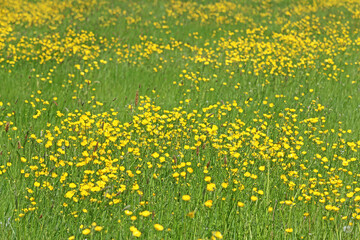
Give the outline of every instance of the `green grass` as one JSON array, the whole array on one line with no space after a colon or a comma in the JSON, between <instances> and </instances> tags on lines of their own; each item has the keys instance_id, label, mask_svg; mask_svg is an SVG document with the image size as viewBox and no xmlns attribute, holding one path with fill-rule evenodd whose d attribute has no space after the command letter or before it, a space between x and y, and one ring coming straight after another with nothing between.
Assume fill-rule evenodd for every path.
<instances>
[{"instance_id":1,"label":"green grass","mask_svg":"<svg viewBox=\"0 0 360 240\"><path fill-rule=\"evenodd\" d=\"M359 106L360 34L358 28L360 4L340 1L234 1L230 2L194 1L45 1L17 1L1 4L0 25L0 198L0 238L6 239L127 239L139 237L146 239L356 239L360 236L359 176L358 168L360 141ZM163 225L164 231L156 231L154 224ZM208 200L212 201L211 208L203 205ZM182 200L183 195L191 196L190 201ZM142 216L145 210L150 212L150 216Z\"/></svg>"}]
</instances>

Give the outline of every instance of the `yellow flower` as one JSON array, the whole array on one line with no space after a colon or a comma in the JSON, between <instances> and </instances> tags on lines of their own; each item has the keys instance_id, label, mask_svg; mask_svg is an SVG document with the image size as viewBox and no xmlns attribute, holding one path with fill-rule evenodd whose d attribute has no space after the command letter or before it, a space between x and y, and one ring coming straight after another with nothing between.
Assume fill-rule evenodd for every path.
<instances>
[{"instance_id":1,"label":"yellow flower","mask_svg":"<svg viewBox=\"0 0 360 240\"><path fill-rule=\"evenodd\" d=\"M147 216L151 215L151 212L147 210L144 211L139 213L139 215L140 215L144 217L149 217Z\"/></svg>"},{"instance_id":2,"label":"yellow flower","mask_svg":"<svg viewBox=\"0 0 360 240\"><path fill-rule=\"evenodd\" d=\"M133 230L133 236L136 237L140 237L141 236L141 232L139 230L135 230L134 232Z\"/></svg>"},{"instance_id":3,"label":"yellow flower","mask_svg":"<svg viewBox=\"0 0 360 240\"><path fill-rule=\"evenodd\" d=\"M139 185L136 183L135 183L132 188L132 190L138 190L139 189Z\"/></svg>"},{"instance_id":4,"label":"yellow flower","mask_svg":"<svg viewBox=\"0 0 360 240\"><path fill-rule=\"evenodd\" d=\"M155 224L154 227L157 231L163 231L164 229L164 227L163 226L159 224Z\"/></svg>"},{"instance_id":5,"label":"yellow flower","mask_svg":"<svg viewBox=\"0 0 360 240\"><path fill-rule=\"evenodd\" d=\"M346 195L348 198L352 198L354 194L353 192L349 192L351 193L347 193Z\"/></svg>"},{"instance_id":6,"label":"yellow flower","mask_svg":"<svg viewBox=\"0 0 360 240\"><path fill-rule=\"evenodd\" d=\"M268 210L269 213L273 212L273 208L271 207L269 207Z\"/></svg>"},{"instance_id":7,"label":"yellow flower","mask_svg":"<svg viewBox=\"0 0 360 240\"><path fill-rule=\"evenodd\" d=\"M187 201L189 201L191 199L190 195L183 195L182 198L182 200Z\"/></svg>"},{"instance_id":8,"label":"yellow flower","mask_svg":"<svg viewBox=\"0 0 360 240\"><path fill-rule=\"evenodd\" d=\"M284 230L288 233L292 233L293 231L293 229L292 228L288 228Z\"/></svg>"},{"instance_id":9,"label":"yellow flower","mask_svg":"<svg viewBox=\"0 0 360 240\"><path fill-rule=\"evenodd\" d=\"M126 210L123 212L128 216L132 215L134 213L132 211Z\"/></svg>"},{"instance_id":10,"label":"yellow flower","mask_svg":"<svg viewBox=\"0 0 360 240\"><path fill-rule=\"evenodd\" d=\"M137 228L135 226L131 226L130 229L131 232L137 231Z\"/></svg>"},{"instance_id":11,"label":"yellow flower","mask_svg":"<svg viewBox=\"0 0 360 240\"><path fill-rule=\"evenodd\" d=\"M217 186L213 183L209 183L208 185L207 183L207 191L214 191L216 187Z\"/></svg>"},{"instance_id":12,"label":"yellow flower","mask_svg":"<svg viewBox=\"0 0 360 240\"><path fill-rule=\"evenodd\" d=\"M95 231L100 231L104 228L101 226L96 226L95 229Z\"/></svg>"},{"instance_id":13,"label":"yellow flower","mask_svg":"<svg viewBox=\"0 0 360 240\"><path fill-rule=\"evenodd\" d=\"M203 204L207 207L211 208L212 206L212 202L214 201L211 200L209 200L207 201Z\"/></svg>"},{"instance_id":14,"label":"yellow flower","mask_svg":"<svg viewBox=\"0 0 360 240\"><path fill-rule=\"evenodd\" d=\"M65 198L69 198L69 199L73 197L75 193L75 191L71 190L73 191L69 191L65 194Z\"/></svg>"},{"instance_id":15,"label":"yellow flower","mask_svg":"<svg viewBox=\"0 0 360 240\"><path fill-rule=\"evenodd\" d=\"M193 218L194 218L195 214L195 213L193 210L191 213L190 211L187 215L188 217Z\"/></svg>"},{"instance_id":16,"label":"yellow flower","mask_svg":"<svg viewBox=\"0 0 360 240\"><path fill-rule=\"evenodd\" d=\"M218 239L223 239L223 234L222 236L221 232L217 231L213 231L215 232L212 232L213 236L217 238Z\"/></svg>"},{"instance_id":17,"label":"yellow flower","mask_svg":"<svg viewBox=\"0 0 360 240\"><path fill-rule=\"evenodd\" d=\"M255 196L251 196L251 201L255 202L256 201L259 199Z\"/></svg>"},{"instance_id":18,"label":"yellow flower","mask_svg":"<svg viewBox=\"0 0 360 240\"><path fill-rule=\"evenodd\" d=\"M156 152L152 154L152 157L157 158L159 157L159 154Z\"/></svg>"},{"instance_id":19,"label":"yellow flower","mask_svg":"<svg viewBox=\"0 0 360 240\"><path fill-rule=\"evenodd\" d=\"M91 230L87 228L83 230L82 233L83 235L87 235L91 233Z\"/></svg>"},{"instance_id":20,"label":"yellow flower","mask_svg":"<svg viewBox=\"0 0 360 240\"><path fill-rule=\"evenodd\" d=\"M237 204L239 207L244 207L245 204L244 203L239 201Z\"/></svg>"}]
</instances>

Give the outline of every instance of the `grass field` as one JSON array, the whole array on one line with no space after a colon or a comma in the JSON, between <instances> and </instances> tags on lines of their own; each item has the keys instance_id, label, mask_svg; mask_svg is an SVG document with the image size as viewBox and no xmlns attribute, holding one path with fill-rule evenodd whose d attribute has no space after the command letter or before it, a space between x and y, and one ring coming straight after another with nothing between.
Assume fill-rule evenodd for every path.
<instances>
[{"instance_id":1,"label":"grass field","mask_svg":"<svg viewBox=\"0 0 360 240\"><path fill-rule=\"evenodd\" d=\"M204 0L190 1L168 0L141 1L136 0L0 0L0 239L306 239L360 239L360 122L360 0L282 0L222 1Z\"/></svg>"}]
</instances>

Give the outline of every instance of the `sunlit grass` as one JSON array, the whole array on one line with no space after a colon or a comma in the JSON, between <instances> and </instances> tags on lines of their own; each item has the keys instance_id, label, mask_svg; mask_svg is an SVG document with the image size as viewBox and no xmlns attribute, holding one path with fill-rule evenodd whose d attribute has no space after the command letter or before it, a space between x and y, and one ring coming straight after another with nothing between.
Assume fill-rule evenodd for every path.
<instances>
[{"instance_id":1,"label":"sunlit grass","mask_svg":"<svg viewBox=\"0 0 360 240\"><path fill-rule=\"evenodd\" d=\"M360 235L360 192L358 164L360 143L359 98L360 3L356 1L191 1L82 1L78 0L28 1L11 0L0 3L0 197L0 236L4 239L236 239L357 239Z\"/></svg>"}]
</instances>

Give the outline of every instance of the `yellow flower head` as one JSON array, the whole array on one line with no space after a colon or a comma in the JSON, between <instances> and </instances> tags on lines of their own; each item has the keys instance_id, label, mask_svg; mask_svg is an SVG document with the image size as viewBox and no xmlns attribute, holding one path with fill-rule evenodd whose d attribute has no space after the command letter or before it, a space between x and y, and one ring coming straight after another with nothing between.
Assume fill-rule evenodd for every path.
<instances>
[{"instance_id":1,"label":"yellow flower head","mask_svg":"<svg viewBox=\"0 0 360 240\"><path fill-rule=\"evenodd\" d=\"M208 185L207 183L207 191L214 191L216 187L217 186L213 183L209 183Z\"/></svg>"},{"instance_id":2,"label":"yellow flower head","mask_svg":"<svg viewBox=\"0 0 360 240\"><path fill-rule=\"evenodd\" d=\"M244 203L239 201L237 204L239 207L244 207L245 204Z\"/></svg>"},{"instance_id":3,"label":"yellow flower head","mask_svg":"<svg viewBox=\"0 0 360 240\"><path fill-rule=\"evenodd\" d=\"M82 233L83 235L87 235L91 233L91 230L87 228L83 230Z\"/></svg>"},{"instance_id":4,"label":"yellow flower head","mask_svg":"<svg viewBox=\"0 0 360 240\"><path fill-rule=\"evenodd\" d=\"M158 224L154 224L154 228L158 231L163 231L164 229L164 227L162 225Z\"/></svg>"},{"instance_id":5,"label":"yellow flower head","mask_svg":"<svg viewBox=\"0 0 360 240\"><path fill-rule=\"evenodd\" d=\"M207 200L204 204L205 206L211 208L213 203L213 201L211 200Z\"/></svg>"},{"instance_id":6,"label":"yellow flower head","mask_svg":"<svg viewBox=\"0 0 360 240\"><path fill-rule=\"evenodd\" d=\"M222 236L221 232L217 231L213 231L215 232L212 232L212 234L215 238L216 236L216 239L223 239L223 234Z\"/></svg>"},{"instance_id":7,"label":"yellow flower head","mask_svg":"<svg viewBox=\"0 0 360 240\"><path fill-rule=\"evenodd\" d=\"M190 195L183 195L182 198L182 200L187 201L189 201L191 199Z\"/></svg>"}]
</instances>

